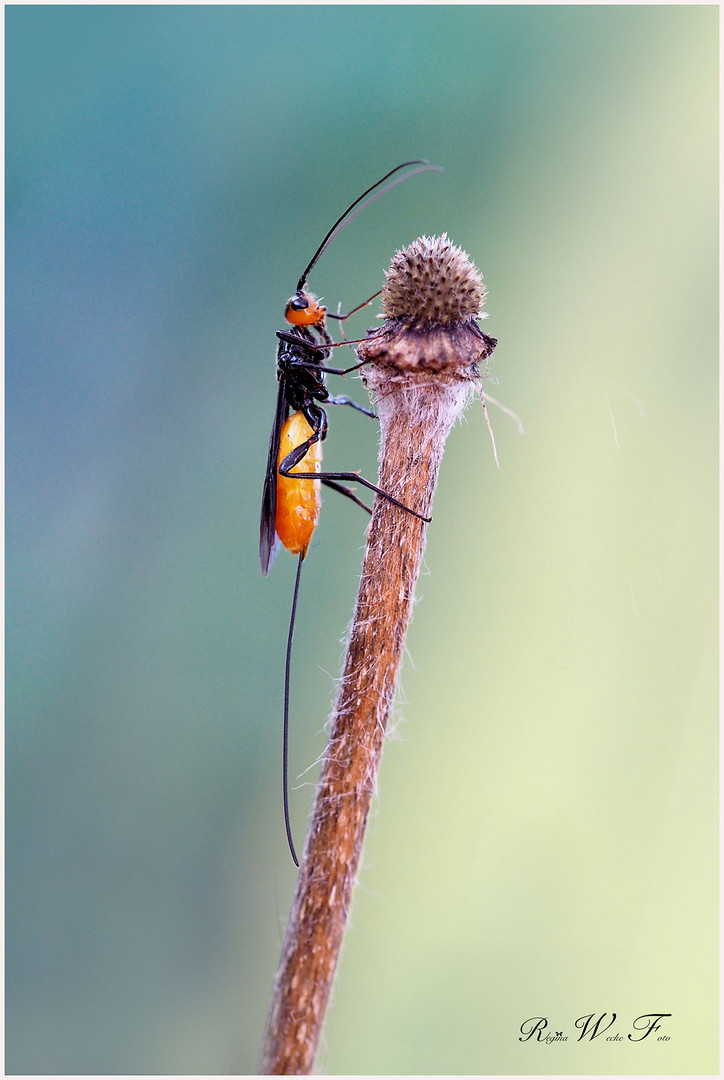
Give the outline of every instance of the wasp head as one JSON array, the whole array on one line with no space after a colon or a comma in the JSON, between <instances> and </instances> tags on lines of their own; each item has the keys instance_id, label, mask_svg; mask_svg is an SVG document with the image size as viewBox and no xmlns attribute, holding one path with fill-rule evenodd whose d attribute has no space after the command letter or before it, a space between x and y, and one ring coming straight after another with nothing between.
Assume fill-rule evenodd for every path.
<instances>
[{"instance_id":1,"label":"wasp head","mask_svg":"<svg viewBox=\"0 0 724 1080\"><path fill-rule=\"evenodd\" d=\"M293 325L304 326L321 325L324 321L326 311L325 307L320 304L314 296L300 288L289 300L285 309L285 319Z\"/></svg>"}]
</instances>

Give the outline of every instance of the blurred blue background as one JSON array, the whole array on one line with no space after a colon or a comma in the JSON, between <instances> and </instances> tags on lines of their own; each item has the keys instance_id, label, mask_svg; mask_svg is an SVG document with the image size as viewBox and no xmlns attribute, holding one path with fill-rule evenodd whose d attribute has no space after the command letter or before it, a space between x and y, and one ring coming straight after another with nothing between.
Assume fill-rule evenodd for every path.
<instances>
[{"instance_id":1,"label":"blurred blue background","mask_svg":"<svg viewBox=\"0 0 724 1080\"><path fill-rule=\"evenodd\" d=\"M399 161L423 155L446 168L397 188L358 218L321 259L309 285L332 305L351 306L375 290L396 247L444 229L473 256L489 285L487 332L499 338L489 391L523 416L526 436L493 410L501 467L496 470L479 405L449 437L397 709L319 1066L333 1073L706 1073L716 1071L717 252L717 7L264 6L6 7L7 275L7 1071L17 1073L253 1073L294 879L280 817L280 722L283 654L295 560L282 555L266 581L257 562L258 506L275 395L274 334L298 275L334 218L361 191ZM358 575L365 519L353 505L330 496L304 572L293 673L293 822L300 844ZM344 409L332 416L326 462L375 474L376 426ZM576 1017L606 1011L623 1042L577 1041ZM626 1038L634 1018L653 1009L672 1014L658 1034L636 1044ZM519 1042L521 1023L542 1015L568 1042ZM373 322L375 307L355 317L353 337Z\"/></svg>"}]
</instances>

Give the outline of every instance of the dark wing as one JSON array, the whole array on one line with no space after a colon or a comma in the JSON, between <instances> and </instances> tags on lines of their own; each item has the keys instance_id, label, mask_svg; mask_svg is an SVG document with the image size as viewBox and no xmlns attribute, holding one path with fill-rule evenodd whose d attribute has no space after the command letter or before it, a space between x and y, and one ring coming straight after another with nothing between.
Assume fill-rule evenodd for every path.
<instances>
[{"instance_id":1,"label":"dark wing","mask_svg":"<svg viewBox=\"0 0 724 1080\"><path fill-rule=\"evenodd\" d=\"M281 432L289 411L289 407L286 397L286 381L283 376L279 382L275 418L270 440L266 472L263 491L260 526L260 543L259 548L262 572L266 577L272 564L278 544L278 539L275 528L277 483L277 462Z\"/></svg>"}]
</instances>

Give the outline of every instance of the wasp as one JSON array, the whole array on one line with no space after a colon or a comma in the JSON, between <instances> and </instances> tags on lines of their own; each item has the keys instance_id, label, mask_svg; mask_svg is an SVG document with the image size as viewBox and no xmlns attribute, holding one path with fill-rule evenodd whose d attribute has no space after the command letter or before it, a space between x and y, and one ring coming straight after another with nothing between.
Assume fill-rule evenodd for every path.
<instances>
[{"instance_id":1,"label":"wasp","mask_svg":"<svg viewBox=\"0 0 724 1080\"><path fill-rule=\"evenodd\" d=\"M326 375L347 375L363 366L363 362L347 368L330 367L327 363L331 349L357 341L334 342L326 327L326 319L345 320L378 297L381 290L345 314L332 314L307 288L308 276L325 250L343 228L377 198L417 173L440 169L423 160L413 160L396 166L360 195L332 225L299 278L295 291L285 306L285 318L290 328L277 331L276 371L278 383L276 410L270 439L262 501L260 529L260 558L263 575L267 575L280 543L298 558L286 652L283 729L283 801L286 836L294 864L299 866L291 830L288 803L288 746L290 663L302 564L318 522L321 504L321 485L339 492L371 514L371 510L343 481L358 483L425 522L430 520L355 472L327 472L321 470L321 445L327 435L328 421L325 406L337 405L350 407L374 419L376 414L345 396L331 396L326 384ZM394 176L413 166L410 172Z\"/></svg>"}]
</instances>

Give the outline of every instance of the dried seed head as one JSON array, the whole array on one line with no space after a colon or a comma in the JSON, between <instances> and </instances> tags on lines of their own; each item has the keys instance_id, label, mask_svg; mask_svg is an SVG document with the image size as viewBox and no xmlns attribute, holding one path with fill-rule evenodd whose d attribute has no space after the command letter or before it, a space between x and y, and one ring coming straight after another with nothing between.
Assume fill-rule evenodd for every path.
<instances>
[{"instance_id":1,"label":"dried seed head","mask_svg":"<svg viewBox=\"0 0 724 1080\"><path fill-rule=\"evenodd\" d=\"M359 359L386 371L385 378L405 377L412 373L436 373L442 381L480 383L480 363L486 362L496 345L496 340L483 333L476 320L486 317L481 310L485 296L485 290L480 273L464 250L452 244L446 233L438 237L420 237L393 257L382 293L382 302L386 320L380 327L368 332L368 337L357 349ZM361 373L362 381L372 387L378 377L370 366Z\"/></svg>"},{"instance_id":2,"label":"dried seed head","mask_svg":"<svg viewBox=\"0 0 724 1080\"><path fill-rule=\"evenodd\" d=\"M467 253L452 243L446 233L438 237L420 237L404 249L397 251L386 274L386 282L382 292L383 312L387 318L399 319L411 323L427 323L448 324L473 318L485 317L482 311L485 295L482 277Z\"/></svg>"}]
</instances>

